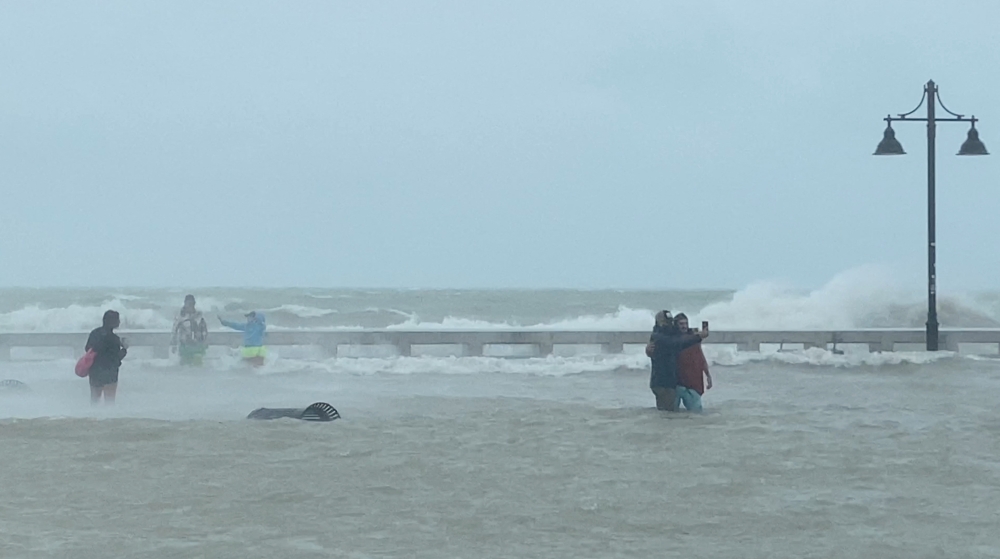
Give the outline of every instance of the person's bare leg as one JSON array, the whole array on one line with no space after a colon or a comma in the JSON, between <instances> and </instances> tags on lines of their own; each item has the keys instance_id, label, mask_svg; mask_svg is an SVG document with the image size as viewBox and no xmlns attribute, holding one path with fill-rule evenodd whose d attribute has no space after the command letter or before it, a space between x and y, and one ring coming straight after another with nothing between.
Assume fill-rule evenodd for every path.
<instances>
[{"instance_id":1,"label":"person's bare leg","mask_svg":"<svg viewBox=\"0 0 1000 559\"><path fill-rule=\"evenodd\" d=\"M103 387L98 387L92 386L90 387L91 395L91 405L97 405L100 403Z\"/></svg>"},{"instance_id":2,"label":"person's bare leg","mask_svg":"<svg viewBox=\"0 0 1000 559\"><path fill-rule=\"evenodd\" d=\"M112 383L114 384L109 384L103 387L104 401L106 405L114 405L116 395L117 383Z\"/></svg>"}]
</instances>

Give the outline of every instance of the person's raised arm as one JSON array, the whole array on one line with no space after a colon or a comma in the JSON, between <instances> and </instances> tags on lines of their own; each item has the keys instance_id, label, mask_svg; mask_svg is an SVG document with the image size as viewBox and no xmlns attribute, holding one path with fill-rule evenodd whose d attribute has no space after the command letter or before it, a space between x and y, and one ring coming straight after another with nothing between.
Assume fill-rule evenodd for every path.
<instances>
[{"instance_id":1,"label":"person's raised arm","mask_svg":"<svg viewBox=\"0 0 1000 559\"><path fill-rule=\"evenodd\" d=\"M238 323L225 320L219 317L220 322L222 325L235 330L241 331L245 331L248 326L244 323Z\"/></svg>"},{"instance_id":2,"label":"person's raised arm","mask_svg":"<svg viewBox=\"0 0 1000 559\"><path fill-rule=\"evenodd\" d=\"M658 349L679 351L697 344L701 342L703 338L701 334L679 335L653 334L652 338L652 342Z\"/></svg>"}]
</instances>

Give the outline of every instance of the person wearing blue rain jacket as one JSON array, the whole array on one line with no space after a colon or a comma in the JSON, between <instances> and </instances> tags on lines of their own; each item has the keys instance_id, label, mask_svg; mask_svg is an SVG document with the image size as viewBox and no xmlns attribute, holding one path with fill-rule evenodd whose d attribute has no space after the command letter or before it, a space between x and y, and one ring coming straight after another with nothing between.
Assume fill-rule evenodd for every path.
<instances>
[{"instance_id":1,"label":"person wearing blue rain jacket","mask_svg":"<svg viewBox=\"0 0 1000 559\"><path fill-rule=\"evenodd\" d=\"M245 315L247 320L244 324L225 320L219 317L221 324L229 328L243 332L242 358L255 366L262 366L267 353L264 344L264 340L266 333L266 324L264 315L256 311L251 311Z\"/></svg>"}]
</instances>

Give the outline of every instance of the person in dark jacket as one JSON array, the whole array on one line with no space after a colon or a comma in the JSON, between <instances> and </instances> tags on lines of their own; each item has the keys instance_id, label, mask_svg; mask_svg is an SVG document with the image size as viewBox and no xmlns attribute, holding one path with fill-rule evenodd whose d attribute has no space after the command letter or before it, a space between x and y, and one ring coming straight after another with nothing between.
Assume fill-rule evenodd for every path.
<instances>
[{"instance_id":1,"label":"person in dark jacket","mask_svg":"<svg viewBox=\"0 0 1000 559\"><path fill-rule=\"evenodd\" d=\"M120 313L110 310L104 313L102 327L93 330L90 334L85 347L86 351L94 350L95 357L88 374L91 391L91 403L95 405L99 403L103 394L105 404L114 404L120 367L127 352L127 346L124 340L120 339L113 331L120 326Z\"/></svg>"},{"instance_id":2,"label":"person in dark jacket","mask_svg":"<svg viewBox=\"0 0 1000 559\"><path fill-rule=\"evenodd\" d=\"M703 331L696 334L682 333L671 320L667 319L668 313L662 310L657 316L657 324L650 338L650 343L647 347L647 353L651 356L652 364L650 382L650 388L656 399L657 410L676 411L677 407L678 363L678 356L684 349L698 344L708 335L707 331Z\"/></svg>"}]
</instances>

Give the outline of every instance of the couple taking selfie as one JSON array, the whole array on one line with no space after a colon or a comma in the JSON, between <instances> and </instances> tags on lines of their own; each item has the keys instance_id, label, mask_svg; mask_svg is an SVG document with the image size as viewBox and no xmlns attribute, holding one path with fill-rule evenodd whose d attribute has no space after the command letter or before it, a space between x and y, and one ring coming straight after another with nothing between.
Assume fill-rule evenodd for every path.
<instances>
[{"instance_id":1,"label":"couple taking selfie","mask_svg":"<svg viewBox=\"0 0 1000 559\"><path fill-rule=\"evenodd\" d=\"M712 381L701 345L702 340L708 337L708 322L703 322L701 331L690 329L687 316L682 313L673 318L670 312L664 310L656 314L654 328L646 348L646 355L652 360L650 387L655 396L657 410L678 411L682 404L687 411L698 412L702 411L701 397L705 390L712 388Z\"/></svg>"}]
</instances>

